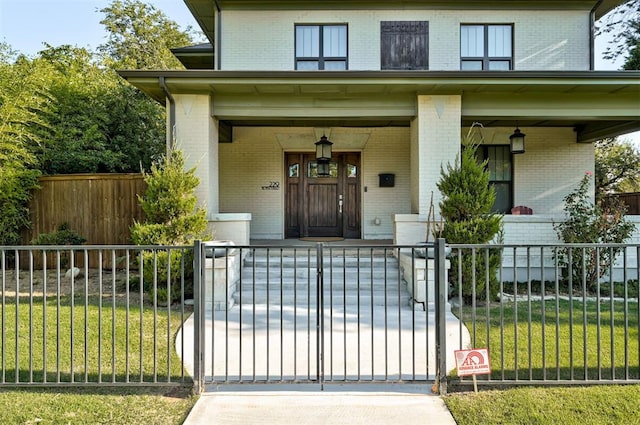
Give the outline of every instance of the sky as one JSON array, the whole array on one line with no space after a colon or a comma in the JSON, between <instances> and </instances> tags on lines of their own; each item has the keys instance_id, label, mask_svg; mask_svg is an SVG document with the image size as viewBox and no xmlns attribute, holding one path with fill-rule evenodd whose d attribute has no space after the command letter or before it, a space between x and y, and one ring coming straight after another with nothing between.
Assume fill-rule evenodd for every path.
<instances>
[{"instance_id":1,"label":"sky","mask_svg":"<svg viewBox=\"0 0 640 425\"><path fill-rule=\"evenodd\" d=\"M44 48L43 42L56 46L68 44L93 50L106 41L106 34L100 22L104 15L98 11L109 5L111 0L0 0L0 40L9 44L15 51L32 56ZM182 0L147 0L146 3L151 4L177 23L183 31L189 24L196 29L200 29ZM613 62L602 60L602 53L607 46L607 39L599 36L596 40L596 70L620 70L623 59ZM628 136L640 147L640 131Z\"/></svg>"}]
</instances>

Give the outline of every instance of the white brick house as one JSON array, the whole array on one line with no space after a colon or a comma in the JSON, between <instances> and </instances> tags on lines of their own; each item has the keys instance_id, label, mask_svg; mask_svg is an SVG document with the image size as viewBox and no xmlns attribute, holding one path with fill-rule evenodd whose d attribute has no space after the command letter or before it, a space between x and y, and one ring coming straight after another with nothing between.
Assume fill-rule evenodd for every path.
<instances>
[{"instance_id":1,"label":"white brick house","mask_svg":"<svg viewBox=\"0 0 640 425\"><path fill-rule=\"evenodd\" d=\"M483 152L489 158L493 182L499 194L496 209L505 212L506 242L553 242L552 220L562 213L562 199L594 165L593 141L640 129L640 72L593 71L593 22L623 1L606 0L538 1L328 1L184 0L212 44L175 50L188 69L183 71L121 71L122 77L167 106L168 143L182 147L202 181L198 193L218 238L245 244L251 239L280 239L305 236L339 236L368 239L393 239L399 243L416 243L425 239L425 220L433 197L436 208L440 197L436 186L442 165L455 160L469 125L482 123ZM318 177L315 144L324 134L333 144L331 175ZM525 154L509 153L509 137L518 126L526 136ZM532 216L510 216L512 206L530 206Z\"/></svg>"}]
</instances>

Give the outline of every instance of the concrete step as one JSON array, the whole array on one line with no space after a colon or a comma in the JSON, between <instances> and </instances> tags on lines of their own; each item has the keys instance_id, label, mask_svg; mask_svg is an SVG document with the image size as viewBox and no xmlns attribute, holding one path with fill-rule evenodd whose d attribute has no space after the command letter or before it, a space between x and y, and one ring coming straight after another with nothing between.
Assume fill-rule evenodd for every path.
<instances>
[{"instance_id":1,"label":"concrete step","mask_svg":"<svg viewBox=\"0 0 640 425\"><path fill-rule=\"evenodd\" d=\"M292 281L294 278L302 282L315 282L317 278L317 273L315 269L299 268L282 269L278 268L252 268L244 267L241 276L244 281L277 281L281 279ZM348 269L336 268L324 270L324 281L327 282L331 281L335 283L343 281L363 282L370 282L371 280L379 282L398 280L399 272L397 268L391 269L372 270L370 269Z\"/></svg>"},{"instance_id":2,"label":"concrete step","mask_svg":"<svg viewBox=\"0 0 640 425\"><path fill-rule=\"evenodd\" d=\"M376 306L409 306L410 296L406 290L402 291L399 295L397 291L381 291L375 290L372 295L370 291L358 291L337 292L324 291L324 305L347 306L369 306L373 305ZM296 305L305 306L308 304L316 305L317 295L316 291L309 291L300 289L296 291L292 290L282 291L278 290L260 291L244 290L234 293L233 297L236 304L242 304L251 303L269 305L287 305L292 306Z\"/></svg>"},{"instance_id":3,"label":"concrete step","mask_svg":"<svg viewBox=\"0 0 640 425\"><path fill-rule=\"evenodd\" d=\"M241 283L233 296L235 303L243 303L286 305L316 303L317 267L315 250L290 249L291 256L284 255L287 250L276 249L262 252L258 249L244 259ZM382 249L382 255L371 255L371 249L364 250L351 250L357 255L349 256L342 252L340 256L324 256L324 290L325 304L333 300L333 305L372 305L409 305L410 296L405 285L400 283L397 258L386 255L386 251Z\"/></svg>"},{"instance_id":4,"label":"concrete step","mask_svg":"<svg viewBox=\"0 0 640 425\"><path fill-rule=\"evenodd\" d=\"M358 284L354 282L338 283L334 283L324 282L324 290L341 291L381 291L398 291L399 286L401 291L407 290L406 285L400 285L397 283L388 282L387 284L379 283L362 283ZM293 290L316 291L317 286L314 282L310 285L305 282L295 282L291 281L275 282L249 282L243 281L242 284L238 284L238 289L247 290Z\"/></svg>"},{"instance_id":5,"label":"concrete step","mask_svg":"<svg viewBox=\"0 0 640 425\"><path fill-rule=\"evenodd\" d=\"M318 251L315 246L313 247L279 248L275 247L263 248L243 248L241 251L249 257L280 257L294 258L292 257L305 258L309 257L314 258L318 255ZM398 249L391 247L376 247L372 248L368 247L359 248L347 247L343 248L335 247L325 247L322 252L324 257L343 257L354 258L359 256L388 257L393 257L394 252Z\"/></svg>"},{"instance_id":6,"label":"concrete step","mask_svg":"<svg viewBox=\"0 0 640 425\"><path fill-rule=\"evenodd\" d=\"M380 269L398 267L398 260L394 257L333 257L331 258L324 258L323 264L324 268L342 269L343 268L350 269L359 268L364 270L369 269L379 270ZM317 257L308 258L304 257L279 257L269 258L262 256L260 257L247 257L244 259L243 266L249 268L279 268L288 269L292 268L309 269L317 269Z\"/></svg>"}]
</instances>

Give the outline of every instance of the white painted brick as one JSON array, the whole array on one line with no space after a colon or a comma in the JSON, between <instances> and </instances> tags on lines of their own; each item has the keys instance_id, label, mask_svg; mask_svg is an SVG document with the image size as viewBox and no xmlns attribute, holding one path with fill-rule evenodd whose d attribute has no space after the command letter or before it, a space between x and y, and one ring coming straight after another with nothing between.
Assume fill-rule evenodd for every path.
<instances>
[{"instance_id":1,"label":"white painted brick","mask_svg":"<svg viewBox=\"0 0 640 425\"><path fill-rule=\"evenodd\" d=\"M587 70L589 66L589 9L583 10L507 10L503 11L406 9L388 10L230 11L223 12L221 61L223 70L291 70L295 69L294 28L295 23L348 23L348 40L349 70L380 70L380 22L391 20L424 20L429 22L429 70L460 70L459 28L462 23L505 23L514 25L514 45L515 57L514 70Z\"/></svg>"}]
</instances>

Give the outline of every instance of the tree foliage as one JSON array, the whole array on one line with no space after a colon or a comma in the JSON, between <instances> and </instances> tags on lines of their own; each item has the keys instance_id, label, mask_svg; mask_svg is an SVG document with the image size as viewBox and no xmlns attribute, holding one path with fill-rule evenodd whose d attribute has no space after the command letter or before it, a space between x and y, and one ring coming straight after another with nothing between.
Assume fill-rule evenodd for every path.
<instances>
[{"instance_id":1,"label":"tree foliage","mask_svg":"<svg viewBox=\"0 0 640 425\"><path fill-rule=\"evenodd\" d=\"M184 170L185 163L182 151L172 148L159 164L153 165L150 173L145 173L145 180L147 188L143 196L139 197L140 204L145 214L146 219L144 223L135 223L131 229L132 239L135 244L142 245L177 245L190 244L196 239L206 237L206 229L207 225L206 212L203 208L197 208L197 198L195 194L195 190L199 184L199 180L195 173L195 168Z\"/></svg>"},{"instance_id":2,"label":"tree foliage","mask_svg":"<svg viewBox=\"0 0 640 425\"><path fill-rule=\"evenodd\" d=\"M637 147L633 145L631 141L617 138L608 138L595 143L595 174L596 200L599 202L604 199L606 195L612 193L637 191L640 186L640 152Z\"/></svg>"},{"instance_id":3,"label":"tree foliage","mask_svg":"<svg viewBox=\"0 0 640 425\"><path fill-rule=\"evenodd\" d=\"M98 48L112 68L117 69L183 69L182 65L171 52L171 48L182 47L192 44L194 38L192 28L188 26L185 31L181 31L177 23L169 19L160 11L153 6L138 0L115 0L107 7L100 10L106 16L101 22L108 32L108 41Z\"/></svg>"},{"instance_id":4,"label":"tree foliage","mask_svg":"<svg viewBox=\"0 0 640 425\"><path fill-rule=\"evenodd\" d=\"M56 47L47 46L34 61L34 66L52 69L49 80L49 90L56 105L56 113L46 117L50 131L42 136L47 141L39 153L41 168L45 174L91 173L102 172L138 172L141 168L148 170L152 162L159 157L164 149L164 111L160 106L126 83L112 70L92 62L92 54L85 49L66 46Z\"/></svg>"},{"instance_id":5,"label":"tree foliage","mask_svg":"<svg viewBox=\"0 0 640 425\"><path fill-rule=\"evenodd\" d=\"M197 239L208 239L206 212L203 208L197 207L197 198L194 191L200 183L194 168L185 171L184 157L180 150L172 149L159 164L153 165L150 173L145 174L146 190L139 200L147 219L143 222L136 222L131 228L132 241L138 245L184 245L191 244ZM184 297L193 295L192 267L187 266L193 262L193 251L169 250L143 252L143 279L142 286L149 291L154 291L153 296L157 296L159 300L178 302L181 297L180 285L184 284ZM181 270L185 270L185 282L181 282ZM157 279L155 286L151 284ZM157 275L153 276L156 269Z\"/></svg>"},{"instance_id":6,"label":"tree foliage","mask_svg":"<svg viewBox=\"0 0 640 425\"><path fill-rule=\"evenodd\" d=\"M608 48L604 51L604 59L615 59L621 56L626 58L622 69L629 70L640 70L640 0L629 0L605 16L602 21L599 30L601 34L612 34L613 37Z\"/></svg>"},{"instance_id":7,"label":"tree foliage","mask_svg":"<svg viewBox=\"0 0 640 425\"><path fill-rule=\"evenodd\" d=\"M101 49L102 57L85 49L67 45L57 46L48 45L34 57L27 57L15 51L6 43L0 41L0 244L19 244L21 231L30 225L27 206L40 173L51 174L109 172L136 172L149 169L165 150L165 112L162 107L120 78L115 68L174 68L181 67L168 48L191 44L190 28L185 32L153 7L134 0L116 0L103 10L105 16L103 23L110 34L108 41Z\"/></svg>"},{"instance_id":8,"label":"tree foliage","mask_svg":"<svg viewBox=\"0 0 640 425\"><path fill-rule=\"evenodd\" d=\"M0 121L0 245L14 245L20 242L20 232L30 224L27 204L31 197L31 191L37 187L37 178L40 173L35 152L40 143L39 132L46 124L42 118L52 108L50 96L46 88L46 77L31 67L29 61L21 57L13 64L5 61L14 56L7 44L0 46Z\"/></svg>"}]
</instances>

